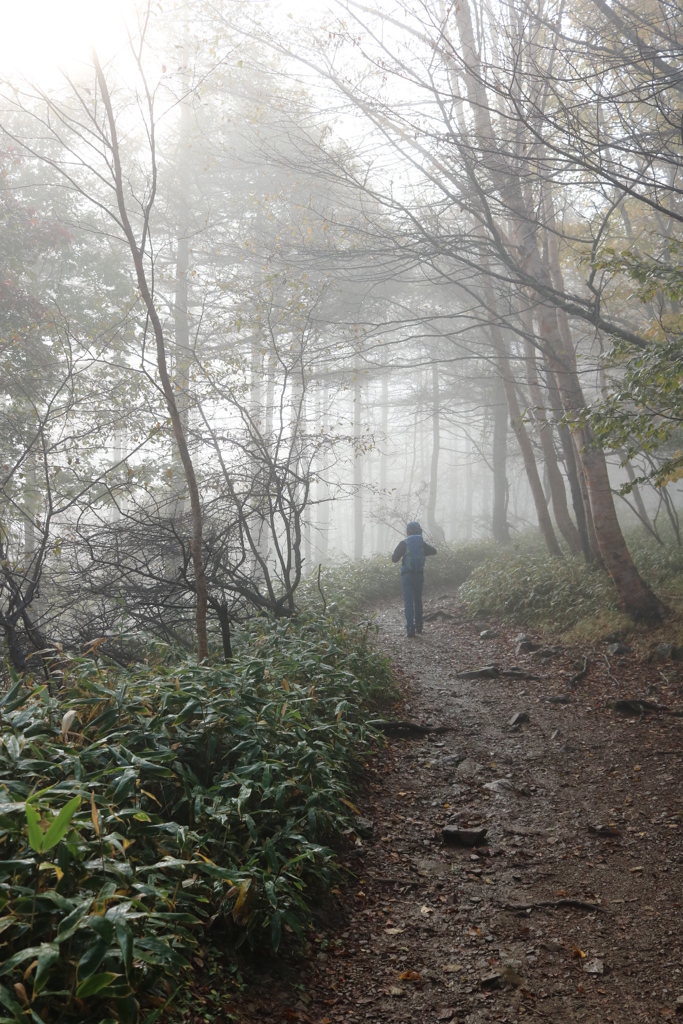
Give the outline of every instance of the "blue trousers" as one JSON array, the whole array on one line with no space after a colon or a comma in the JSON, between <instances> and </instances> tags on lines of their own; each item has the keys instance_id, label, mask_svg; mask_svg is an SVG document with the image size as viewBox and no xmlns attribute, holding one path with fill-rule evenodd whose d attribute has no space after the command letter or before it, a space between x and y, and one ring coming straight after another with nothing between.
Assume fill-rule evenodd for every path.
<instances>
[{"instance_id":1,"label":"blue trousers","mask_svg":"<svg viewBox=\"0 0 683 1024\"><path fill-rule=\"evenodd\" d=\"M421 633L423 625L423 610L422 597L424 576L423 572L410 571L401 574L401 581L404 600L404 608L408 633L412 633L416 629Z\"/></svg>"}]
</instances>

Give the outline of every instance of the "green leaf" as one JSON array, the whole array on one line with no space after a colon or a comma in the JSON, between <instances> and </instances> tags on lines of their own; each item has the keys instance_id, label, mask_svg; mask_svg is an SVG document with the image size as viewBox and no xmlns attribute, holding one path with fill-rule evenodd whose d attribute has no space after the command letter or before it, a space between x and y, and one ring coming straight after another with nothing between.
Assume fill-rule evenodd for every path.
<instances>
[{"instance_id":1,"label":"green leaf","mask_svg":"<svg viewBox=\"0 0 683 1024\"><path fill-rule=\"evenodd\" d=\"M79 998L86 998L101 992L115 981L121 975L110 972L104 972L92 976L88 978L79 985L76 990L76 996Z\"/></svg>"},{"instance_id":2,"label":"green leaf","mask_svg":"<svg viewBox=\"0 0 683 1024\"><path fill-rule=\"evenodd\" d=\"M39 825L39 817L32 805L27 802L25 806L25 811L28 827L28 832L29 842L32 848L38 852L43 852L43 832Z\"/></svg>"},{"instance_id":3,"label":"green leaf","mask_svg":"<svg viewBox=\"0 0 683 1024\"><path fill-rule=\"evenodd\" d=\"M85 980L94 975L109 950L110 942L105 939L99 937L95 941L82 957L78 964L78 978Z\"/></svg>"},{"instance_id":4,"label":"green leaf","mask_svg":"<svg viewBox=\"0 0 683 1024\"><path fill-rule=\"evenodd\" d=\"M134 941L132 932L126 921L119 917L115 923L116 937L122 953L126 974L129 976L132 970Z\"/></svg>"},{"instance_id":5,"label":"green leaf","mask_svg":"<svg viewBox=\"0 0 683 1024\"><path fill-rule=\"evenodd\" d=\"M42 841L42 851L48 850L55 846L64 836L68 830L72 817L80 805L81 801L81 797L75 797L63 807L44 835Z\"/></svg>"},{"instance_id":6,"label":"green leaf","mask_svg":"<svg viewBox=\"0 0 683 1024\"><path fill-rule=\"evenodd\" d=\"M38 958L42 948L41 946L34 946L26 948L15 954L4 962L0 968L0 976L4 975L13 971L15 967L19 966L27 960L32 960Z\"/></svg>"},{"instance_id":7,"label":"green leaf","mask_svg":"<svg viewBox=\"0 0 683 1024\"><path fill-rule=\"evenodd\" d=\"M49 978L50 969L59 959L60 954L59 947L56 943L43 943L40 948L36 973L33 985L33 998L43 989Z\"/></svg>"}]
</instances>

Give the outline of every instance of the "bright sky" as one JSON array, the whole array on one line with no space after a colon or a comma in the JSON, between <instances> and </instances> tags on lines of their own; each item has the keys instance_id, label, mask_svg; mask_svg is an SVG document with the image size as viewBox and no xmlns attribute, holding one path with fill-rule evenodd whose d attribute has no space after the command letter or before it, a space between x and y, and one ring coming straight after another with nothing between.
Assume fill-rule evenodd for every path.
<instances>
[{"instance_id":1,"label":"bright sky","mask_svg":"<svg viewBox=\"0 0 683 1024\"><path fill-rule=\"evenodd\" d=\"M132 29L136 23L134 12L137 5L133 0L0 0L0 76L21 74L44 85L55 78L60 67L73 73L79 65L89 60L90 47L94 45L103 60L115 53L126 41L124 19L128 19Z\"/></svg>"}]
</instances>

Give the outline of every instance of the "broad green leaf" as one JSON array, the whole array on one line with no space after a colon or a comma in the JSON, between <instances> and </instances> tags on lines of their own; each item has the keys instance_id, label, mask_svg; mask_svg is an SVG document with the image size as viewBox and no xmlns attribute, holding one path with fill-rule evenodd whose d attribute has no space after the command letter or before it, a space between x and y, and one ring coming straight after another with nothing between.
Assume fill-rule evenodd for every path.
<instances>
[{"instance_id":1,"label":"broad green leaf","mask_svg":"<svg viewBox=\"0 0 683 1024\"><path fill-rule=\"evenodd\" d=\"M115 923L116 936L123 958L126 974L130 975L133 963L133 955L134 943L133 934L129 926L126 921L119 917Z\"/></svg>"},{"instance_id":2,"label":"broad green leaf","mask_svg":"<svg viewBox=\"0 0 683 1024\"><path fill-rule=\"evenodd\" d=\"M42 850L43 852L52 848L62 839L68 830L71 819L80 805L81 801L81 797L75 797L60 810L56 818L50 825L48 829L43 836L42 843Z\"/></svg>"},{"instance_id":3,"label":"broad green leaf","mask_svg":"<svg viewBox=\"0 0 683 1024\"><path fill-rule=\"evenodd\" d=\"M93 976L101 964L108 951L110 946L110 942L98 936L82 957L78 964L78 978L84 980Z\"/></svg>"},{"instance_id":4,"label":"broad green leaf","mask_svg":"<svg viewBox=\"0 0 683 1024\"><path fill-rule=\"evenodd\" d=\"M4 975L11 972L18 966L29 960L33 960L39 957L42 946L32 946L18 952L4 962L0 967L0 976Z\"/></svg>"},{"instance_id":5,"label":"broad green leaf","mask_svg":"<svg viewBox=\"0 0 683 1024\"><path fill-rule=\"evenodd\" d=\"M28 827L28 832L29 842L32 848L39 853L43 852L43 833L39 823L39 817L32 805L27 802L25 807L25 811Z\"/></svg>"},{"instance_id":6,"label":"broad green leaf","mask_svg":"<svg viewBox=\"0 0 683 1024\"><path fill-rule=\"evenodd\" d=\"M33 998L43 989L49 978L50 969L59 959L60 954L59 947L56 943L44 943L40 948L36 973L33 985Z\"/></svg>"},{"instance_id":7,"label":"broad green leaf","mask_svg":"<svg viewBox=\"0 0 683 1024\"><path fill-rule=\"evenodd\" d=\"M105 972L91 976L80 983L76 990L76 997L83 999L89 997L101 992L114 982L121 975L111 972Z\"/></svg>"}]
</instances>

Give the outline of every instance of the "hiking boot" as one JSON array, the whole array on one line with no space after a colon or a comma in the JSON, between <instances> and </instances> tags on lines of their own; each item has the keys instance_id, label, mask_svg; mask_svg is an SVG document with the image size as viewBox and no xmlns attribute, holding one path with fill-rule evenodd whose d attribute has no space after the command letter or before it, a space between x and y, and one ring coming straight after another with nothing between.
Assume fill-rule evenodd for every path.
<instances>
[{"instance_id":1,"label":"hiking boot","mask_svg":"<svg viewBox=\"0 0 683 1024\"><path fill-rule=\"evenodd\" d=\"M422 635L423 631L422 625L418 627L417 626L415 631L417 635Z\"/></svg>"},{"instance_id":2,"label":"hiking boot","mask_svg":"<svg viewBox=\"0 0 683 1024\"><path fill-rule=\"evenodd\" d=\"M414 638L416 634L415 629L409 629L408 628L407 633L408 638Z\"/></svg>"}]
</instances>

